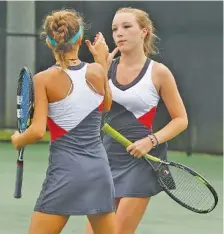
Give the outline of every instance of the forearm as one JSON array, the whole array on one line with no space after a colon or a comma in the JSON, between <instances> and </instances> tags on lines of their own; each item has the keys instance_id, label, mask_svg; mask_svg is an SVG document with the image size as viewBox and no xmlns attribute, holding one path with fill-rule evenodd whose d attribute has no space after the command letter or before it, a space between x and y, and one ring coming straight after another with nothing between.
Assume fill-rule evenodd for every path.
<instances>
[{"instance_id":1,"label":"forearm","mask_svg":"<svg viewBox=\"0 0 224 234\"><path fill-rule=\"evenodd\" d=\"M178 117L173 119L167 124L167 125L160 130L154 133L155 136L158 140L159 144L166 142L170 140L175 137L187 128L188 122L187 118L184 118Z\"/></svg>"},{"instance_id":2,"label":"forearm","mask_svg":"<svg viewBox=\"0 0 224 234\"><path fill-rule=\"evenodd\" d=\"M104 69L106 74L107 74L109 69L108 66L106 58L105 59L101 57L97 56L95 56L94 59L95 62L100 64Z\"/></svg>"},{"instance_id":3,"label":"forearm","mask_svg":"<svg viewBox=\"0 0 224 234\"><path fill-rule=\"evenodd\" d=\"M104 85L105 89L105 92L111 95L111 91L110 90L108 80L108 65L106 59L104 59L100 57L94 57L94 61L97 63L98 63L104 68L105 74L105 81Z\"/></svg>"},{"instance_id":4,"label":"forearm","mask_svg":"<svg viewBox=\"0 0 224 234\"><path fill-rule=\"evenodd\" d=\"M111 90L109 86L108 77L108 65L106 59L103 59L99 57L94 57L94 60L95 62L100 64L104 69L105 73L104 88L105 92L104 99L104 111L109 111L112 104L112 94Z\"/></svg>"},{"instance_id":5,"label":"forearm","mask_svg":"<svg viewBox=\"0 0 224 234\"><path fill-rule=\"evenodd\" d=\"M32 125L26 130L26 131L19 136L18 140L18 144L20 147L21 148L25 146L26 145L34 143L41 139L44 135L45 131L40 132L40 130L37 130L39 129Z\"/></svg>"}]
</instances>

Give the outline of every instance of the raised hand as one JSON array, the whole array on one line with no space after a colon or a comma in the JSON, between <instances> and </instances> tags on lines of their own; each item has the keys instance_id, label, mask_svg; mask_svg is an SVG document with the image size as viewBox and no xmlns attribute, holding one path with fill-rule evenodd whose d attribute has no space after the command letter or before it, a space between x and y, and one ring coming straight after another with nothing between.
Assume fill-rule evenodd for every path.
<instances>
[{"instance_id":1,"label":"raised hand","mask_svg":"<svg viewBox=\"0 0 224 234\"><path fill-rule=\"evenodd\" d=\"M92 44L89 40L86 40L85 42L88 48L92 55L93 55L94 59L97 58L107 59L109 55L109 50L104 38L102 34L103 33L99 33L95 36L94 41Z\"/></svg>"},{"instance_id":2,"label":"raised hand","mask_svg":"<svg viewBox=\"0 0 224 234\"><path fill-rule=\"evenodd\" d=\"M88 46L89 50L92 54L96 62L102 59L106 59L107 67L109 68L115 55L116 55L119 50L117 47L110 53L109 54L109 49L107 45L104 37L102 33L100 32L98 33L97 33L94 39L94 42L92 43L88 40L85 41L87 46Z\"/></svg>"}]
</instances>

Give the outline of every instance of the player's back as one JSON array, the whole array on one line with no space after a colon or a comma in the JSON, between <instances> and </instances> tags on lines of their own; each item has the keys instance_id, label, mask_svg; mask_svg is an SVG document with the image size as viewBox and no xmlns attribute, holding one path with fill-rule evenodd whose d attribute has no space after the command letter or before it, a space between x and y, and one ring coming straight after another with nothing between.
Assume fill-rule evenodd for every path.
<instances>
[{"instance_id":1,"label":"player's back","mask_svg":"<svg viewBox=\"0 0 224 234\"><path fill-rule=\"evenodd\" d=\"M67 69L63 71L60 67L53 67L55 76L51 76L47 82L47 90L49 102L48 107L48 120L47 122L51 137L51 148L53 147L60 148L60 150L68 150L74 149L82 151L83 149L82 145L89 146L92 148L92 144L100 143L100 132L101 114L100 107L104 97L92 90L88 85L92 85L87 82L86 75L88 65L82 62L76 66L71 66Z\"/></svg>"}]
</instances>

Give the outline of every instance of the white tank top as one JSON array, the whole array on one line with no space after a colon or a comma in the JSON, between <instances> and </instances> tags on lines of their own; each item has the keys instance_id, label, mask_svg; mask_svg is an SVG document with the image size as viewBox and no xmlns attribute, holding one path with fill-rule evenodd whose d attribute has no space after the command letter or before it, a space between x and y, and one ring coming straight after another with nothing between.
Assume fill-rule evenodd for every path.
<instances>
[{"instance_id":1,"label":"white tank top","mask_svg":"<svg viewBox=\"0 0 224 234\"><path fill-rule=\"evenodd\" d=\"M109 83L112 93L113 101L119 104L125 108L129 111L142 123L149 128L152 128L152 123L160 97L157 92L152 80L152 70L153 60L147 59L143 68L139 74L134 81L127 85L121 85L117 82L116 78L116 74L118 59L114 62L114 66L112 66L112 70L110 72L110 78Z\"/></svg>"},{"instance_id":2,"label":"white tank top","mask_svg":"<svg viewBox=\"0 0 224 234\"><path fill-rule=\"evenodd\" d=\"M78 65L74 69L69 69L65 70L72 82L73 87L72 91L68 96L61 100L53 103L48 103L48 126L50 130L53 135L53 139L55 139L59 136L71 130L76 127L79 123L93 111L98 107L100 111L100 107L103 101L103 96L100 95L92 90L88 85L86 80L86 76L87 64L84 64L81 68L77 70Z\"/></svg>"}]
</instances>

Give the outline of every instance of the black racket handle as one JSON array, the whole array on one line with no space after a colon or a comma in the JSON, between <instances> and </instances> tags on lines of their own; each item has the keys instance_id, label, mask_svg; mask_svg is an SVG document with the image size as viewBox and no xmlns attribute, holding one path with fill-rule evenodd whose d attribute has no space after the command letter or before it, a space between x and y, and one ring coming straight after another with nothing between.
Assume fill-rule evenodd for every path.
<instances>
[{"instance_id":1,"label":"black racket handle","mask_svg":"<svg viewBox=\"0 0 224 234\"><path fill-rule=\"evenodd\" d=\"M15 185L14 198L17 198L18 199L22 197L22 190L23 174L23 162L22 162L18 160L17 162L17 166L16 179Z\"/></svg>"}]
</instances>

